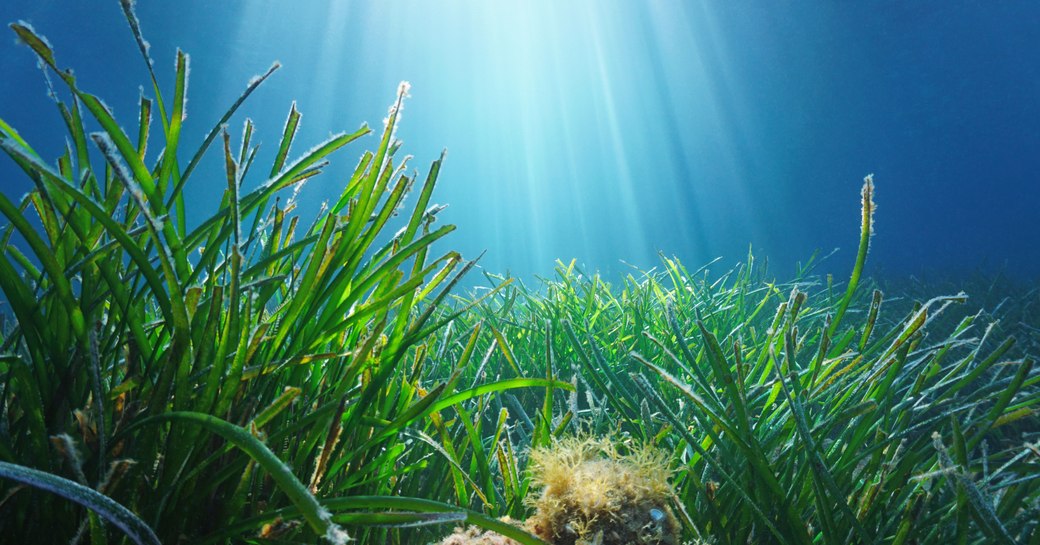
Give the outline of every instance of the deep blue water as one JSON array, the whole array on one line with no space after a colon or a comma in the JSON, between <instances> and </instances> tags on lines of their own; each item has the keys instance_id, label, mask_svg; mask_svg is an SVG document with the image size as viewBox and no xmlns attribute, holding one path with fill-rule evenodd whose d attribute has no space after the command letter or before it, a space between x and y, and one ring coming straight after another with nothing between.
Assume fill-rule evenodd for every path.
<instances>
[{"instance_id":1,"label":"deep blue water","mask_svg":"<svg viewBox=\"0 0 1040 545\"><path fill-rule=\"evenodd\" d=\"M653 267L657 251L677 255L693 267L720 255L727 265L745 258L749 243L781 278L815 250L841 249L825 266L845 275L854 257L859 221L859 188L864 174L875 173L878 207L870 270L895 278L913 275L952 277L1001 271L1026 280L1040 276L1040 2L710 2L591 0L564 2L304 2L143 1L137 10L164 86L170 86L176 46L192 54L185 146L196 144L255 74L262 73L277 58L284 66L242 109L260 126L261 166L270 160L292 99L305 115L296 153L340 130L352 130L365 121L378 130L400 80L413 84L398 135L422 172L444 147L450 150L434 200L451 205L440 217L460 227L448 243L471 258L486 248L485 269L525 276L550 274L555 259L571 260L612 274L628 270L622 262ZM0 21L27 20L53 43L60 64L74 67L82 87L103 97L128 126L135 122L139 89L147 75L116 1L3 0ZM0 115L47 157L55 157L64 143L61 120L49 102L33 56L9 36L0 41ZM363 148L356 145L340 153L336 166L304 189L305 211L335 196ZM212 176L196 176L189 189L197 219L213 212L224 184L216 153L207 164ZM8 158L0 156L0 188L16 197L30 187ZM242 115L231 123L238 136Z\"/></svg>"}]
</instances>

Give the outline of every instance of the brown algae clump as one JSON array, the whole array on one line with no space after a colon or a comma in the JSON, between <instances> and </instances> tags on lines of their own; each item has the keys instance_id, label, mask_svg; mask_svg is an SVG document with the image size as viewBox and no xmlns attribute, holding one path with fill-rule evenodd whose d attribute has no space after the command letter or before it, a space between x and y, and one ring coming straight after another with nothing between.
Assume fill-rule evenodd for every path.
<instances>
[{"instance_id":1,"label":"brown algae clump","mask_svg":"<svg viewBox=\"0 0 1040 545\"><path fill-rule=\"evenodd\" d=\"M679 545L680 525L668 504L673 492L668 482L670 473L665 452L649 446L636 447L626 454L620 453L615 442L608 438L573 437L558 440L550 447L534 449L531 453L529 467L532 489L540 489L540 494L528 501L536 512L522 524L525 529L553 545ZM455 533L441 541L438 545L515 545L516 541L471 527L457 529Z\"/></svg>"},{"instance_id":2,"label":"brown algae clump","mask_svg":"<svg viewBox=\"0 0 1040 545\"><path fill-rule=\"evenodd\" d=\"M546 541L558 545L651 545L679 543L679 524L667 503L673 493L668 481L670 473L665 453L653 447L635 447L629 454L621 454L613 441L608 438L575 437L558 440L552 447L535 449L531 454L529 470L533 487L541 489L541 493L532 503L537 512L526 521L525 527Z\"/></svg>"}]
</instances>

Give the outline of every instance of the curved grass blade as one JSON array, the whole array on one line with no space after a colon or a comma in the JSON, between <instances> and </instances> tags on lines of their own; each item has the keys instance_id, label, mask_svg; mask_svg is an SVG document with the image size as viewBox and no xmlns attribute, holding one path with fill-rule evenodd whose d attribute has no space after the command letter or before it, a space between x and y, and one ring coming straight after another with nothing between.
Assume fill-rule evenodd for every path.
<instances>
[{"instance_id":1,"label":"curved grass blade","mask_svg":"<svg viewBox=\"0 0 1040 545\"><path fill-rule=\"evenodd\" d=\"M120 529L138 545L161 545L159 539L147 524L126 508L105 495L73 481L48 473L27 467L0 461L0 476L40 489L48 491L80 504L96 513L102 518Z\"/></svg>"},{"instance_id":2,"label":"curved grass blade","mask_svg":"<svg viewBox=\"0 0 1040 545\"><path fill-rule=\"evenodd\" d=\"M323 500L322 505L331 511L388 509L425 513L459 513L465 515L465 522L496 533L514 540L523 545L548 545L547 543L518 527L481 513L440 502L421 498L390 496L352 496ZM199 545L216 543L259 527L278 518L288 518L299 514L295 506L271 511L222 530L201 540Z\"/></svg>"},{"instance_id":3,"label":"curved grass blade","mask_svg":"<svg viewBox=\"0 0 1040 545\"><path fill-rule=\"evenodd\" d=\"M572 383L560 380L543 378L513 378L485 384L444 397L432 405L431 411L439 411L456 404L488 393L497 392L520 388L531 388L535 387L554 388L572 391L576 389Z\"/></svg>"},{"instance_id":4,"label":"curved grass blade","mask_svg":"<svg viewBox=\"0 0 1040 545\"><path fill-rule=\"evenodd\" d=\"M319 536L323 536L335 543L345 543L347 539L346 533L333 522L330 515L320 504L307 488L275 454L263 443L246 429L210 415L187 411L176 411L148 417L128 427L126 431L151 423L167 421L178 421L197 424L222 437L244 451L271 475L276 484L287 496L309 525Z\"/></svg>"},{"instance_id":5,"label":"curved grass blade","mask_svg":"<svg viewBox=\"0 0 1040 545\"><path fill-rule=\"evenodd\" d=\"M467 517L465 513L457 512L431 512L427 513L406 511L408 512L358 512L338 514L333 516L333 520L339 523L354 525L362 525L372 527L407 528L452 523L464 523Z\"/></svg>"},{"instance_id":6,"label":"curved grass blade","mask_svg":"<svg viewBox=\"0 0 1040 545\"><path fill-rule=\"evenodd\" d=\"M874 189L873 182L873 173L864 178L864 182L861 192L862 202L861 233L859 247L855 264L845 294L842 299L827 331L828 336L833 338L844 315L855 294L869 250L870 239L873 233L873 215L876 208L873 198Z\"/></svg>"}]
</instances>

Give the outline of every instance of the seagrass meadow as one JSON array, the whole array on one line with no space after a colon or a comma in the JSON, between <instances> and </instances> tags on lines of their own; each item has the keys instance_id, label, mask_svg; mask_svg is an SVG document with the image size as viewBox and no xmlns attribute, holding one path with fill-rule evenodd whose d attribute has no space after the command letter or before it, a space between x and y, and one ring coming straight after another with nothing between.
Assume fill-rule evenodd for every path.
<instances>
[{"instance_id":1,"label":"seagrass meadow","mask_svg":"<svg viewBox=\"0 0 1040 545\"><path fill-rule=\"evenodd\" d=\"M0 542L110 544L336 543L419 544L438 542L460 527L457 543L582 544L654 543L741 544L1040 544L1040 291L985 279L959 286L880 283L863 274L874 227L874 179L863 180L858 253L849 279L817 274L814 258L787 279L777 279L752 256L720 275L716 261L695 270L663 254L658 267L610 281L566 261L534 285L482 270L451 248L453 226L436 224L441 207L431 204L444 156L412 175L394 132L407 85L402 83L381 131L362 126L318 142L297 142L301 112L291 103L272 164L258 164L253 122L239 118L238 107L280 67L252 79L200 143L181 141L189 73L187 55L177 52L171 89L162 89L131 1L122 1L123 13L151 78L135 119L116 119L101 98L82 88L40 31L18 21L9 27L41 63L67 131L64 152L55 159L40 156L0 114L0 150L33 185L23 197L0 191ZM309 218L297 213L297 189L333 161L357 161L338 198ZM225 187L219 208L200 223L185 218L193 183ZM618 538L608 530L621 486L646 503L623 521L640 537ZM568 522L561 487L573 498L597 498L601 509ZM578 466L602 459L615 478ZM200 168L207 153L221 158L216 170Z\"/></svg>"}]
</instances>

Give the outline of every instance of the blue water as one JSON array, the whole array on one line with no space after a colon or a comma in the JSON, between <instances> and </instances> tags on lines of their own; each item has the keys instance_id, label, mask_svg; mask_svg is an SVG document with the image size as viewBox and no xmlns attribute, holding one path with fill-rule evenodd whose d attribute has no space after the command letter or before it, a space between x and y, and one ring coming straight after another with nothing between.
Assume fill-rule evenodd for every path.
<instances>
[{"instance_id":1,"label":"blue water","mask_svg":"<svg viewBox=\"0 0 1040 545\"><path fill-rule=\"evenodd\" d=\"M196 144L255 74L262 73L277 58L284 66L242 110L260 126L261 164L269 163L292 99L304 114L297 153L339 130L352 130L365 121L378 129L401 79L413 85L398 135L422 172L444 147L450 150L434 200L451 205L440 218L459 227L448 243L471 258L486 248L485 269L525 276L550 274L555 259L571 260L613 274L655 265L658 250L697 265L721 255L727 265L745 258L749 243L781 278L816 250L842 249L824 266L845 275L854 257L859 221L858 192L863 175L875 173L878 208L869 270L889 276L950 276L1002 272L1027 280L1040 276L1040 234L1036 210L1040 193L1040 4L1033 2L641 2L590 0L563 2L300 2L143 1L137 10L164 86L170 85L176 46L192 54L185 145ZM103 97L128 126L135 122L139 90L147 76L116 1L3 0L0 21L27 20L54 44L60 64L74 67L82 87ZM48 101L33 56L10 38L0 41L0 115L48 157L55 157L64 141L60 117ZM335 197L363 147L344 150L327 174L308 184L302 196L305 212ZM189 188L197 219L214 212L224 183L216 153L207 165L213 176L197 176ZM16 197L30 187L5 156L0 159L0 188ZM231 123L238 134L241 115Z\"/></svg>"}]
</instances>

